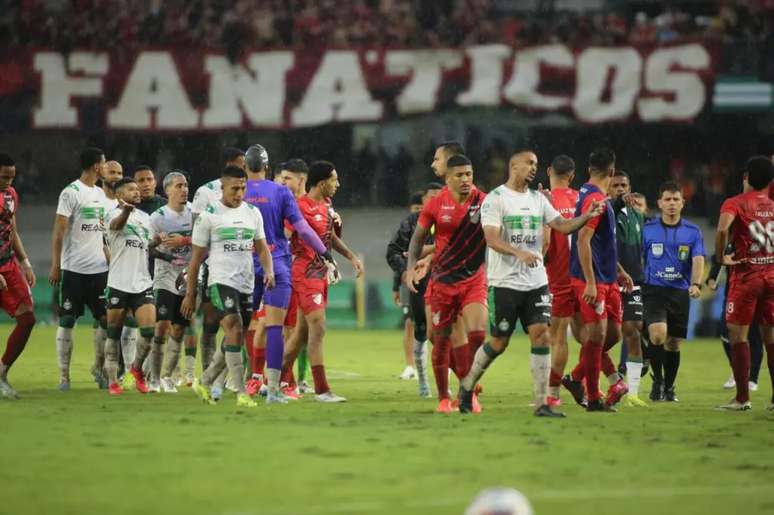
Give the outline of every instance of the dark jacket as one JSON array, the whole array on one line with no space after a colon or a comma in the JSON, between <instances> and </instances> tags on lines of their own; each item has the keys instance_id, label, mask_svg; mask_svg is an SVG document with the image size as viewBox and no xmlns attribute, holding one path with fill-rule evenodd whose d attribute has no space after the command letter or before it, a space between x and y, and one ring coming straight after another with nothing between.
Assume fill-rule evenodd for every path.
<instances>
[{"instance_id":1,"label":"dark jacket","mask_svg":"<svg viewBox=\"0 0 774 515\"><path fill-rule=\"evenodd\" d=\"M412 213L403 219L395 233L387 246L386 259L388 264L394 273L393 287L393 291L397 291L400 287L402 274L406 269L408 261L407 254L410 242L418 221L419 213Z\"/></svg>"}]
</instances>

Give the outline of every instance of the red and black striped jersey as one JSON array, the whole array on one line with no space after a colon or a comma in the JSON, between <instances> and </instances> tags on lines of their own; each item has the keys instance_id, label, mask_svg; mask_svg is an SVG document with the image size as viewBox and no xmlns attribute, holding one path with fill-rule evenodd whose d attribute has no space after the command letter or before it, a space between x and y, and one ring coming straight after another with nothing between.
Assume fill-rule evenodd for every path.
<instances>
[{"instance_id":1,"label":"red and black striped jersey","mask_svg":"<svg viewBox=\"0 0 774 515\"><path fill-rule=\"evenodd\" d=\"M474 186L465 202L461 204L455 201L450 190L446 187L425 205L417 223L428 230L435 225L435 255L433 259L431 280L449 284L469 278L479 272L485 260L486 243L480 220L480 209L486 195Z\"/></svg>"}]
</instances>

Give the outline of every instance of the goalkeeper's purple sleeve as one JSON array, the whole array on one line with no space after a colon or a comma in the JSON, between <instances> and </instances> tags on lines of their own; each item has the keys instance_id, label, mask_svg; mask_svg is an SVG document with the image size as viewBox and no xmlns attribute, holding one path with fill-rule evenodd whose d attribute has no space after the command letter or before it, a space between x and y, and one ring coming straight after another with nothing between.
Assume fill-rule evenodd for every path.
<instances>
[{"instance_id":1,"label":"goalkeeper's purple sleeve","mask_svg":"<svg viewBox=\"0 0 774 515\"><path fill-rule=\"evenodd\" d=\"M293 227L302 239L319 254L323 254L327 252L327 249L322 241L317 234L303 217L294 223L293 222Z\"/></svg>"}]
</instances>

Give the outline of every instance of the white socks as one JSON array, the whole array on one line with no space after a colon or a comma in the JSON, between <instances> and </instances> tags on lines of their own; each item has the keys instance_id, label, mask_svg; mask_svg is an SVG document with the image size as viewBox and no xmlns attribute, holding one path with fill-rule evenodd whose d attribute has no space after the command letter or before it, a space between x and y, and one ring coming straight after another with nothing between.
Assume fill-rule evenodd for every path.
<instances>
[{"instance_id":1,"label":"white socks","mask_svg":"<svg viewBox=\"0 0 774 515\"><path fill-rule=\"evenodd\" d=\"M60 374L62 378L69 378L70 361L73 347L72 333L74 329L70 328L58 327L56 333L56 347Z\"/></svg>"},{"instance_id":2,"label":"white socks","mask_svg":"<svg viewBox=\"0 0 774 515\"><path fill-rule=\"evenodd\" d=\"M135 327L128 327L124 326L121 335L121 350L125 366L128 367L134 362L136 355L136 349L139 333L139 329Z\"/></svg>"},{"instance_id":3,"label":"white socks","mask_svg":"<svg viewBox=\"0 0 774 515\"><path fill-rule=\"evenodd\" d=\"M546 404L548 393L548 387L551 359L550 354L547 347L533 348L530 357L530 369L533 380L535 403L536 408ZM543 349L547 352L543 353L535 353L536 350L542 352Z\"/></svg>"},{"instance_id":4,"label":"white socks","mask_svg":"<svg viewBox=\"0 0 774 515\"><path fill-rule=\"evenodd\" d=\"M637 396L638 394L641 377L641 373L643 366L643 362L637 362L627 361L626 365L627 369L627 382L629 394L633 396Z\"/></svg>"}]
</instances>

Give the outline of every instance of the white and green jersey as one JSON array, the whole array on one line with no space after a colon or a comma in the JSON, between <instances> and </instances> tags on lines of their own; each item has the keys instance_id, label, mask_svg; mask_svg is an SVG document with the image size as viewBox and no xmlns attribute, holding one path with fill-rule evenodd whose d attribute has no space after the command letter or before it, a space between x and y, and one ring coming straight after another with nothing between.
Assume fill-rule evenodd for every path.
<instances>
[{"instance_id":1,"label":"white and green jersey","mask_svg":"<svg viewBox=\"0 0 774 515\"><path fill-rule=\"evenodd\" d=\"M192 204L191 209L194 214L199 215L206 209L208 205L217 203L222 197L222 184L221 179L215 179L199 187L195 193Z\"/></svg>"},{"instance_id":2,"label":"white and green jersey","mask_svg":"<svg viewBox=\"0 0 774 515\"><path fill-rule=\"evenodd\" d=\"M121 214L122 208L116 208L108 213L105 218L107 237L111 258L108 275L107 286L128 293L141 293L152 287L153 283L149 270L149 245L155 234L152 227L149 215L136 208L130 214L124 227L118 231L110 229L110 222Z\"/></svg>"},{"instance_id":3,"label":"white and green jersey","mask_svg":"<svg viewBox=\"0 0 774 515\"><path fill-rule=\"evenodd\" d=\"M489 286L501 287L521 291L530 291L546 285L548 281L542 257L542 248L544 235L543 226L561 215L551 204L542 193L529 189L525 192L518 192L502 185L487 195L481 209L481 225L499 227L502 239L517 249L534 253L541 257L535 266L530 267L513 256L501 254L489 248L487 252L487 276Z\"/></svg>"},{"instance_id":4,"label":"white and green jersey","mask_svg":"<svg viewBox=\"0 0 774 515\"><path fill-rule=\"evenodd\" d=\"M172 255L183 264L176 265L160 259L155 259L153 285L154 289L164 289L176 295L180 293L175 286L176 279L190 260L192 246L188 245L175 248L170 248L160 245L157 250ZM192 236L192 220L191 203L187 202L183 207L181 212L177 212L168 205L158 209L150 215L151 225L155 234L165 233L169 236L179 235L188 237Z\"/></svg>"},{"instance_id":5,"label":"white and green jersey","mask_svg":"<svg viewBox=\"0 0 774 515\"><path fill-rule=\"evenodd\" d=\"M251 294L254 288L254 273L253 256L254 240L265 239L262 216L259 210L250 204L243 202L236 208L229 208L219 201L209 205L196 220L192 238L193 245L209 248L208 266L209 265L208 286L218 284L231 287L242 293Z\"/></svg>"},{"instance_id":6,"label":"white and green jersey","mask_svg":"<svg viewBox=\"0 0 774 515\"><path fill-rule=\"evenodd\" d=\"M69 218L69 226L64 235L60 264L60 269L82 274L95 274L102 273L108 270L107 262L103 249L103 222L106 198L103 191L95 186L89 186L77 179L62 190L59 196L56 214Z\"/></svg>"}]
</instances>

